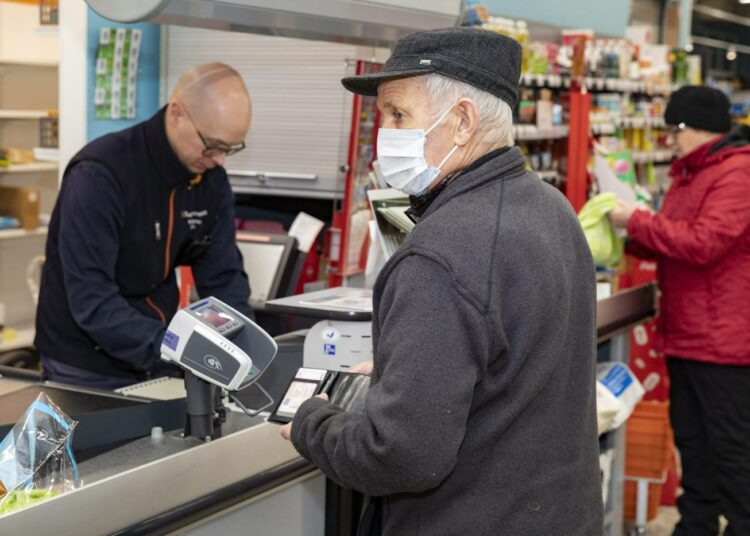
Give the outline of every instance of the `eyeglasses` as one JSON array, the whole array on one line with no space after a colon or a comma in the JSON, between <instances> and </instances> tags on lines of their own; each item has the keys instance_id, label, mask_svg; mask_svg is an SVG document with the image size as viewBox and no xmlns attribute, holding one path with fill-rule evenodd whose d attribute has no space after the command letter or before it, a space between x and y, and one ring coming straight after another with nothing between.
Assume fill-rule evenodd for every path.
<instances>
[{"instance_id":1,"label":"eyeglasses","mask_svg":"<svg viewBox=\"0 0 750 536\"><path fill-rule=\"evenodd\" d=\"M236 154L246 147L245 141L235 145L217 144L209 144L195 124L186 108L185 110L186 116L188 117L204 147L202 154L204 157L211 158L219 157L224 155L229 156Z\"/></svg>"},{"instance_id":2,"label":"eyeglasses","mask_svg":"<svg viewBox=\"0 0 750 536\"><path fill-rule=\"evenodd\" d=\"M670 125L667 129L667 134L670 136L674 137L679 133L683 131L686 127L686 125L683 121L683 123L679 123L678 125Z\"/></svg>"}]
</instances>

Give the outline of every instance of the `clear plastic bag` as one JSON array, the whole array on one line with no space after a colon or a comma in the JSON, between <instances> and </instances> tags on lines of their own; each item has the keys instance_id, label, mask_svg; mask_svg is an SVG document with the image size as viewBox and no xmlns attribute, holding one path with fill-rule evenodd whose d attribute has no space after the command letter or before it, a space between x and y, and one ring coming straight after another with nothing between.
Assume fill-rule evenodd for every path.
<instances>
[{"instance_id":1,"label":"clear plastic bag","mask_svg":"<svg viewBox=\"0 0 750 536\"><path fill-rule=\"evenodd\" d=\"M29 407L21 418L0 444L0 516L7 513L47 499L79 487L81 483L71 445L73 432L77 423L71 419L56 406L43 391Z\"/></svg>"}]
</instances>

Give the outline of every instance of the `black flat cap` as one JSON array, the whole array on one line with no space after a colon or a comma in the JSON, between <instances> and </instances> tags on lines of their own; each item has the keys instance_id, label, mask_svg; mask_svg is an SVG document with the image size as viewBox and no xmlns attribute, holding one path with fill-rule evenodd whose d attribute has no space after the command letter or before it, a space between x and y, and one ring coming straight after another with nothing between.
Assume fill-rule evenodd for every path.
<instances>
[{"instance_id":1,"label":"black flat cap","mask_svg":"<svg viewBox=\"0 0 750 536\"><path fill-rule=\"evenodd\" d=\"M378 85L384 81L433 73L448 76L488 92L500 98L514 108L518 98L518 89L521 73L521 46L516 40L491 31L465 27L455 27L410 33L397 41L390 56L379 73L368 74L344 78L341 83L351 92L376 97Z\"/></svg>"},{"instance_id":2,"label":"black flat cap","mask_svg":"<svg viewBox=\"0 0 750 536\"><path fill-rule=\"evenodd\" d=\"M732 124L730 110L730 101L724 93L717 89L705 86L685 86L672 93L666 108L664 116L665 122L670 125L678 125L682 123L691 128L718 133L727 133L731 128Z\"/></svg>"}]
</instances>

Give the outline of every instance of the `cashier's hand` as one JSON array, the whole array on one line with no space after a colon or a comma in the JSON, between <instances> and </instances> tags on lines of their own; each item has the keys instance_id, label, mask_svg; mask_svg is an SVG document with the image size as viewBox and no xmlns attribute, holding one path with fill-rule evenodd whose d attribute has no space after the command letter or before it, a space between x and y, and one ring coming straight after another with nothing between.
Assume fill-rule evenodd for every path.
<instances>
[{"instance_id":1,"label":"cashier's hand","mask_svg":"<svg viewBox=\"0 0 750 536\"><path fill-rule=\"evenodd\" d=\"M636 205L627 203L619 200L618 201L617 207L610 212L609 213L609 218L614 226L620 228L627 228L629 221L633 214L638 208Z\"/></svg>"},{"instance_id":2,"label":"cashier's hand","mask_svg":"<svg viewBox=\"0 0 750 536\"><path fill-rule=\"evenodd\" d=\"M289 422L281 427L280 432L281 436L286 440L289 441L291 440L292 422ZM322 399L328 401L329 398L327 394L323 393L324 394L317 395L317 397Z\"/></svg>"}]
</instances>

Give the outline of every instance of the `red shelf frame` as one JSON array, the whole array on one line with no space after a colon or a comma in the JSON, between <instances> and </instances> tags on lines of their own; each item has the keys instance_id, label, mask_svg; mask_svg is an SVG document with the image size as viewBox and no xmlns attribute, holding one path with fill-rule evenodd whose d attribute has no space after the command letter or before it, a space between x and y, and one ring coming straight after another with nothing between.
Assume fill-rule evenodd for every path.
<instances>
[{"instance_id":1,"label":"red shelf frame","mask_svg":"<svg viewBox=\"0 0 750 536\"><path fill-rule=\"evenodd\" d=\"M326 235L326 249L329 253L329 274L328 281L329 287L345 285L345 278L364 272L366 261L369 239L365 239L360 254L357 266L347 266L347 258L351 237L351 219L354 213L353 206L358 177L357 175L360 141L363 104L365 98L374 98L355 94L353 98L344 193L343 199L339 207L334 209L331 227ZM360 75L369 72L378 72L383 64L360 60L356 62L355 74ZM376 141L380 114L376 112L372 131L373 155L368 165L371 166L376 157Z\"/></svg>"}]
</instances>

